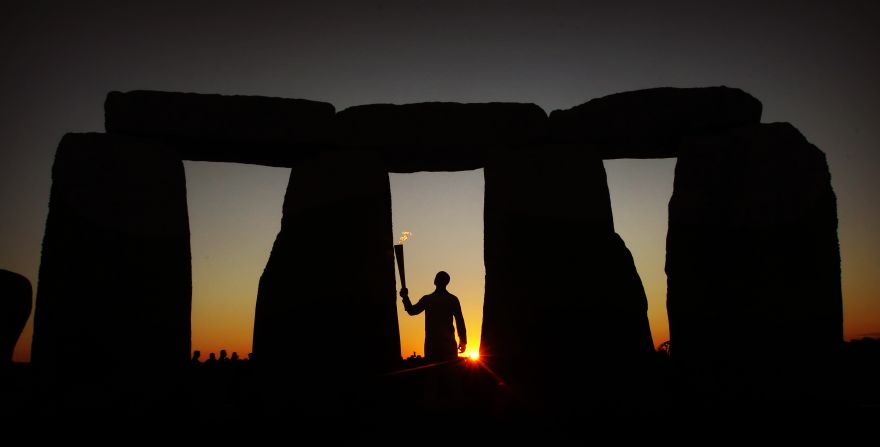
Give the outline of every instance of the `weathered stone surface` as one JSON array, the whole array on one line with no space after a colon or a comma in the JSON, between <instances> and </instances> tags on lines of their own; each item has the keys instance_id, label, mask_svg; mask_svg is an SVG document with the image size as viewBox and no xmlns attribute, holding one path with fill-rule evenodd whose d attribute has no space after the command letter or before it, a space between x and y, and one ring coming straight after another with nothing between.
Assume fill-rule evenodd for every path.
<instances>
[{"instance_id":1,"label":"weathered stone surface","mask_svg":"<svg viewBox=\"0 0 880 447\"><path fill-rule=\"evenodd\" d=\"M161 148L151 147L129 138L99 134L67 134L60 143L53 168L49 211L43 243L36 304L32 356L33 364L61 386L60 393L77 393L69 389L90 382L90 389L80 404L89 406L88 399L137 399L163 384L163 374L188 364L190 348L191 268L185 178L181 161ZM134 376L150 376L148 383L136 383ZM129 396L126 386L137 392Z\"/></svg>"},{"instance_id":2,"label":"weathered stone surface","mask_svg":"<svg viewBox=\"0 0 880 447\"><path fill-rule=\"evenodd\" d=\"M372 149L381 153L389 172L444 171L478 169L484 166L487 151L494 148L531 144L545 140L547 132L547 114L535 104L513 103L464 103L431 102L400 105L376 104L351 107L337 113L334 130L337 143L344 147Z\"/></svg>"},{"instance_id":3,"label":"weathered stone surface","mask_svg":"<svg viewBox=\"0 0 880 447\"><path fill-rule=\"evenodd\" d=\"M105 104L105 126L108 133L131 135L158 139L175 148L183 159L249 163L276 166L291 166L296 160L331 142L330 129L335 110L332 104L308 100L253 96L239 96L151 91L132 91L128 92L109 92Z\"/></svg>"},{"instance_id":4,"label":"weathered stone surface","mask_svg":"<svg viewBox=\"0 0 880 447\"><path fill-rule=\"evenodd\" d=\"M350 152L338 151L324 154L320 157L304 161L293 168L284 204L282 225L260 283L256 309L253 352L258 363L275 381L282 380L290 387L294 387L300 402L313 402L305 394L319 400L332 401L328 393L352 386L370 376L399 364L400 358L399 332L397 323L390 188L388 176L377 156L367 151ZM285 388L285 384L273 383L273 394ZM309 383L312 389L300 389Z\"/></svg>"},{"instance_id":5,"label":"weathered stone surface","mask_svg":"<svg viewBox=\"0 0 880 447\"><path fill-rule=\"evenodd\" d=\"M32 289L30 281L25 276L6 270L0 269L0 366L12 361L13 352L18 339L30 315L32 304Z\"/></svg>"},{"instance_id":6,"label":"weathered stone surface","mask_svg":"<svg viewBox=\"0 0 880 447\"><path fill-rule=\"evenodd\" d=\"M646 314L646 298L631 256L619 236L614 233L609 195L602 160L577 148L545 146L493 154L485 170L485 251L486 285L481 346L481 355L501 377L533 398L557 405L577 405L594 403L598 400L617 401L633 393L637 395L644 380L631 379L645 372L642 363L654 349Z\"/></svg>"},{"instance_id":7,"label":"weathered stone surface","mask_svg":"<svg viewBox=\"0 0 880 447\"><path fill-rule=\"evenodd\" d=\"M669 207L669 228L667 247L668 306L673 358L687 365L723 371L736 386L753 386L754 393L798 393L819 388L814 374L842 342L841 268L837 233L836 203L824 154L789 124L763 124L690 140L684 144L676 167L674 191Z\"/></svg>"},{"instance_id":8,"label":"weathered stone surface","mask_svg":"<svg viewBox=\"0 0 880 447\"><path fill-rule=\"evenodd\" d=\"M725 87L709 87L705 88L658 88L625 92L594 99L570 109L553 111L550 115L551 139L556 142L567 143L589 143L598 156L604 159L629 158L655 158L676 157L683 137L712 133L744 125L756 124L760 122L762 106L758 100L742 90Z\"/></svg>"}]
</instances>

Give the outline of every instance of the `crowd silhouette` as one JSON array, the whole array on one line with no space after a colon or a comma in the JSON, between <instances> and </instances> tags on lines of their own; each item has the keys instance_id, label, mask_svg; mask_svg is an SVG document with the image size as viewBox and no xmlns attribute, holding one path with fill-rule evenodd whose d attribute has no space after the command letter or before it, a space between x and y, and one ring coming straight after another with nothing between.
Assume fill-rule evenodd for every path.
<instances>
[{"instance_id":1,"label":"crowd silhouette","mask_svg":"<svg viewBox=\"0 0 880 447\"><path fill-rule=\"evenodd\" d=\"M219 352L219 359L214 352L209 353L208 359L203 362L201 359L202 354L200 350L194 350L192 354L191 361L192 365L199 365L203 364L208 365L220 363L221 364L232 362L247 362L252 360L253 354L248 352L247 358L241 358L237 352L232 352L230 357L225 349L221 349Z\"/></svg>"}]
</instances>

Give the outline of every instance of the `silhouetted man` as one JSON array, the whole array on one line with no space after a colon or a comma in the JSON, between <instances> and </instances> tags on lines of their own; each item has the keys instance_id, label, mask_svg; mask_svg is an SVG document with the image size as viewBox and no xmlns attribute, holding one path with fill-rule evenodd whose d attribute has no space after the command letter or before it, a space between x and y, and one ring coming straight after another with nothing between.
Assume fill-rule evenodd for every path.
<instances>
[{"instance_id":1,"label":"silhouetted man","mask_svg":"<svg viewBox=\"0 0 880 447\"><path fill-rule=\"evenodd\" d=\"M465 350L467 343L466 328L458 298L447 291L446 288L450 281L450 277L445 271L437 272L434 282L436 288L434 292L424 296L414 306L410 301L407 288L402 288L400 292L406 312L413 316L425 311L425 358L432 361L452 359ZM453 326L453 318L458 332L459 342L457 348Z\"/></svg>"}]
</instances>

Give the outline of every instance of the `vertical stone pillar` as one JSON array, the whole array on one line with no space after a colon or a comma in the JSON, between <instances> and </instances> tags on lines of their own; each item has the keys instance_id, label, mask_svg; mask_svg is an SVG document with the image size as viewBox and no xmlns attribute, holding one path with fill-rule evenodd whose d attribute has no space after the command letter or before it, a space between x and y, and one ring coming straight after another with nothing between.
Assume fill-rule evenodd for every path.
<instances>
[{"instance_id":1,"label":"vertical stone pillar","mask_svg":"<svg viewBox=\"0 0 880 447\"><path fill-rule=\"evenodd\" d=\"M606 177L602 161L590 152L570 146L546 145L493 153L485 169L485 247L486 291L480 356L495 369L501 378L537 400L547 399L548 403L568 399L571 405L591 404L583 399L613 400L635 389L627 378L642 372L633 370L653 349L646 313L647 305L643 288L628 250L614 230Z\"/></svg>"},{"instance_id":2,"label":"vertical stone pillar","mask_svg":"<svg viewBox=\"0 0 880 447\"><path fill-rule=\"evenodd\" d=\"M676 168L674 191L669 207L669 229L667 244L668 307L673 357L696 374L709 374L708 380L722 384L721 389L738 393L736 397L789 398L821 389L820 377L842 341L842 312L836 203L824 154L789 124L760 124L730 131L714 136L690 139L682 148Z\"/></svg>"},{"instance_id":3,"label":"vertical stone pillar","mask_svg":"<svg viewBox=\"0 0 880 447\"><path fill-rule=\"evenodd\" d=\"M390 187L388 176L378 156L371 151L328 151L293 166L284 204L282 225L260 283L257 301L254 336L254 355L262 370L287 382L301 399L304 393L327 393L328 389L316 384L324 384L336 389L347 386L378 372L392 368L400 361L399 329L397 325Z\"/></svg>"},{"instance_id":4,"label":"vertical stone pillar","mask_svg":"<svg viewBox=\"0 0 880 447\"><path fill-rule=\"evenodd\" d=\"M182 162L173 154L131 138L99 134L67 134L57 150L38 281L32 355L33 364L52 382L51 389L70 399L71 405L98 406L134 401L159 399L167 392L166 383L188 363L190 348L191 271L185 177Z\"/></svg>"}]
</instances>

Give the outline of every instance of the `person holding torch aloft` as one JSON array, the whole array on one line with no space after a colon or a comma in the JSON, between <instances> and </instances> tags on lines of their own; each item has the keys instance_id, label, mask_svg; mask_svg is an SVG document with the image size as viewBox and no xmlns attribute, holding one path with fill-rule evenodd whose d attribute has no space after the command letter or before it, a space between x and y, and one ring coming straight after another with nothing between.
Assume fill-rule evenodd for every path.
<instances>
[{"instance_id":1,"label":"person holding torch aloft","mask_svg":"<svg viewBox=\"0 0 880 447\"><path fill-rule=\"evenodd\" d=\"M466 327L458 298L447 291L447 286L450 281L450 275L441 270L436 276L434 282L436 288L433 293L423 296L414 306L409 299L407 287L401 288L400 293L406 313L415 316L425 311L425 358L432 361L450 360L457 357L458 353L462 353L466 350L467 340ZM455 333L453 326L453 319L458 333L459 342L456 346Z\"/></svg>"}]
</instances>

